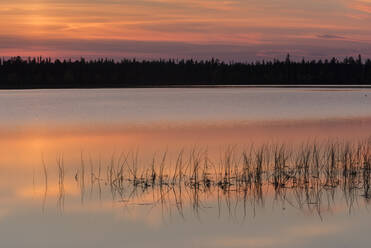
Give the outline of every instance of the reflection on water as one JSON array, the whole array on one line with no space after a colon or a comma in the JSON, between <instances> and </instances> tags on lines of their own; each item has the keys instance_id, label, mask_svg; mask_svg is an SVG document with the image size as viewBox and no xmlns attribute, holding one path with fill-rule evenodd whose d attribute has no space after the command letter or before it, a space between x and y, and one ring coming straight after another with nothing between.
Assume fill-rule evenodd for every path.
<instances>
[{"instance_id":1,"label":"reflection on water","mask_svg":"<svg viewBox=\"0 0 371 248\"><path fill-rule=\"evenodd\" d=\"M0 98L1 127L0 132L0 239L3 247L114 247L124 245L130 247L331 247L366 247L368 236L370 199L371 127L370 99L364 96L369 90L335 91L296 89L133 89L129 90L3 91Z\"/></svg>"},{"instance_id":2,"label":"reflection on water","mask_svg":"<svg viewBox=\"0 0 371 248\"><path fill-rule=\"evenodd\" d=\"M270 144L249 147L242 150L235 146L226 148L218 158L210 156L208 150L201 148L193 148L187 154L184 149L177 153L174 162L167 161L167 152L162 153L159 158L153 157L151 163L144 165L139 164L138 153L122 153L117 158L113 157L109 163L102 163L89 159L89 170L86 175L86 162L81 154L81 165L73 170L73 178L65 182L65 171L63 157L58 157L56 163L56 176L58 180L57 205L60 212L64 211L65 195L70 193L65 190L65 183L70 184L75 183L83 205L88 195L90 200L102 202L102 194L105 199L110 196L113 202L125 208L131 206L148 206L161 209L163 215L172 214L175 210L180 218L185 218L184 208L192 209L194 216L198 217L209 208L218 208L218 215L225 214L238 220L245 220L248 208L254 212L256 207L264 207L267 197L271 205L288 205L304 212L318 215L322 220L322 213L338 207L346 207L350 213L361 199L366 207L370 201L371 139L367 139L356 143L329 141L323 144L314 142L292 147L286 145ZM44 163L44 177L43 212L48 192L48 172Z\"/></svg>"}]
</instances>

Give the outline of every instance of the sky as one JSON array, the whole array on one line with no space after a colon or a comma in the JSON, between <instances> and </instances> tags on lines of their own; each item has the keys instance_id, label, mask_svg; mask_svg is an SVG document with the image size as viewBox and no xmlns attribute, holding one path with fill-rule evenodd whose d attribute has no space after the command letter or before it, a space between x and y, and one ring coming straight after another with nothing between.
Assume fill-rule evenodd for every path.
<instances>
[{"instance_id":1,"label":"sky","mask_svg":"<svg viewBox=\"0 0 371 248\"><path fill-rule=\"evenodd\" d=\"M181 58L208 59L213 57L226 61L249 61L278 58L284 58L288 52L295 59L313 59L362 55L371 58L371 0L11 0L0 0L0 56L47 56L55 58L88 58L107 57L117 59L125 57L150 59L167 58Z\"/></svg>"}]
</instances>

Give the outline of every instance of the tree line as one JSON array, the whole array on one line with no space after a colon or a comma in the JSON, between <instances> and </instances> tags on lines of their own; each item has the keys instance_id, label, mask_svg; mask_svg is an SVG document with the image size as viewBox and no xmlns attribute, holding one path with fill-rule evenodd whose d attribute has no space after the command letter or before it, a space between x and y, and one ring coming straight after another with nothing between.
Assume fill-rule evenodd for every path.
<instances>
[{"instance_id":1,"label":"tree line","mask_svg":"<svg viewBox=\"0 0 371 248\"><path fill-rule=\"evenodd\" d=\"M63 60L39 57L26 59L19 57L14 57L6 59L0 59L0 88L7 89L36 88L83 88L128 87L142 87L180 85L190 86L195 85L301 85L309 84L313 85L354 84L371 84L371 59L362 60L361 55L357 58L347 57L341 60L334 58L330 60L313 60L291 61L289 54L285 60L260 61L247 63L227 63L216 59L206 60L177 60L173 59L165 60L147 60L125 59L118 61L107 59L86 60L82 58L78 60Z\"/></svg>"}]
</instances>

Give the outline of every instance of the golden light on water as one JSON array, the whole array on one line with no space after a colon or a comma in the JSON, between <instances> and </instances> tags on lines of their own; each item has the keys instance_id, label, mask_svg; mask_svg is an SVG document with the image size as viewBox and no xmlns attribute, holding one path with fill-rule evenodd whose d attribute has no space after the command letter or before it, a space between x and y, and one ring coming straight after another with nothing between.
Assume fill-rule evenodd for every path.
<instances>
[{"instance_id":1,"label":"golden light on water","mask_svg":"<svg viewBox=\"0 0 371 248\"><path fill-rule=\"evenodd\" d=\"M11 128L3 128L3 137L0 141L0 151L2 167L25 167L40 166L42 156L54 163L57 156L63 154L66 158L71 157L78 164L81 152L88 156L93 154L95 158L99 156L108 160L114 154L138 151L149 157L156 153L167 151L177 152L184 148L189 149L195 146L207 148L211 151L217 151L229 145L238 145L261 144L273 142L292 143L315 140L325 140L338 137L339 132L344 140L363 138L368 133L370 120L366 118L356 120L316 121L276 121L262 125L258 123L252 124L231 122L222 124L215 124L197 123L186 125L175 124L174 126L164 127L154 125L142 126L131 126L119 125L99 126L92 128L77 125L69 127L58 126L52 127L30 127L18 132ZM352 126L357 128L348 128Z\"/></svg>"}]
</instances>

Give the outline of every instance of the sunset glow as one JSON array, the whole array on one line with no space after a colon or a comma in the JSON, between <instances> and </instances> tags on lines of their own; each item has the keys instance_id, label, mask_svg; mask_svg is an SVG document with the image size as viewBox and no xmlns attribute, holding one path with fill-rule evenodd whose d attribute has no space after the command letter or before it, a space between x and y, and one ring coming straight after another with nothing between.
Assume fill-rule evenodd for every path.
<instances>
[{"instance_id":1,"label":"sunset glow","mask_svg":"<svg viewBox=\"0 0 371 248\"><path fill-rule=\"evenodd\" d=\"M298 58L325 58L335 56L340 57L360 54L370 56L371 35L369 31L369 24L371 20L371 0L335 0L323 1L285 0L281 1L255 0L186 0L140 0L136 1L116 0L112 1L104 0L96 1L78 0L24 0L8 1L0 0L0 55L5 56L33 56L70 57L74 58L85 57L110 57L117 58L126 57L149 58L205 58L216 57L226 60L248 60L284 57L287 52Z\"/></svg>"}]
</instances>

